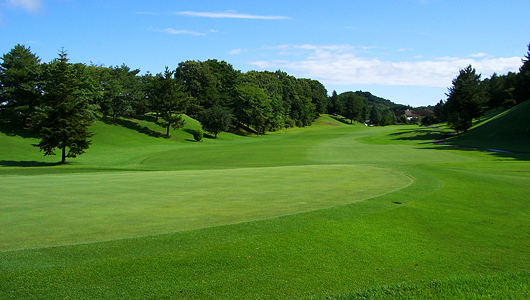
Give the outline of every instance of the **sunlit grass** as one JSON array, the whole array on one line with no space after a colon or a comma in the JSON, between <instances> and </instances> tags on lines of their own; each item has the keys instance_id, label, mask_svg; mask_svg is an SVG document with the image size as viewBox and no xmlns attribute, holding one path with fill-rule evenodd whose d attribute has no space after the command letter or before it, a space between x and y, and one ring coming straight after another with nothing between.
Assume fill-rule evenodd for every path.
<instances>
[{"instance_id":1,"label":"sunlit grass","mask_svg":"<svg viewBox=\"0 0 530 300\"><path fill-rule=\"evenodd\" d=\"M366 127L362 125L345 125L325 116L310 128L290 129L260 137L245 137L222 133L217 140L207 139L202 143L187 141L187 131L175 133L174 140L153 136L128 127L95 123L94 145L86 153L64 166L47 165L21 137L0 135L0 149L17 149L18 153L0 152L0 202L2 251L0 255L0 298L5 299L176 299L276 299L293 298L372 299L398 298L523 299L528 296L530 205L530 156L493 153L431 144L441 130L414 126Z\"/></svg>"}]
</instances>

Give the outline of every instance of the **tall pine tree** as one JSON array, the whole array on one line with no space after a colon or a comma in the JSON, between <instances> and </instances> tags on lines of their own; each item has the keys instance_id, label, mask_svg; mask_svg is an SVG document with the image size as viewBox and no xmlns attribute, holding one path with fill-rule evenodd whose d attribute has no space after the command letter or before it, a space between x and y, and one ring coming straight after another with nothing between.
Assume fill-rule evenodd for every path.
<instances>
[{"instance_id":1,"label":"tall pine tree","mask_svg":"<svg viewBox=\"0 0 530 300\"><path fill-rule=\"evenodd\" d=\"M444 105L444 109L448 118L448 123L452 128L456 130L458 135L471 127L473 118L480 118L484 113L484 107L486 98L484 96L484 92L480 85L480 74L476 74L476 70L470 65L464 69L460 70L459 75L452 81L453 86L449 88L448 99Z\"/></svg>"},{"instance_id":2,"label":"tall pine tree","mask_svg":"<svg viewBox=\"0 0 530 300\"><path fill-rule=\"evenodd\" d=\"M88 139L93 135L88 130L91 120L89 110L88 91L86 90L82 80L69 63L66 52L63 50L59 53L59 57L46 66L44 89L44 98L42 110L42 118L40 124L40 131L39 136L41 140L36 146L46 155L55 155L54 150L59 148L62 152L61 159L61 163L65 163L67 157L74 158L78 155L82 154L88 149L91 142Z\"/></svg>"},{"instance_id":3,"label":"tall pine tree","mask_svg":"<svg viewBox=\"0 0 530 300\"><path fill-rule=\"evenodd\" d=\"M34 124L34 119L36 108L39 104L41 95L39 72L40 59L27 48L22 45L18 44L8 53L3 55L2 60L4 61L0 65L0 113L2 119L22 128L32 128Z\"/></svg>"},{"instance_id":4,"label":"tall pine tree","mask_svg":"<svg viewBox=\"0 0 530 300\"><path fill-rule=\"evenodd\" d=\"M155 78L154 87L151 93L152 101L157 105L153 105L158 109L157 113L159 113L162 120L158 120L158 125L162 127L166 128L166 134L167 138L170 138L170 127L176 130L185 126L185 121L182 115L185 112L190 100L189 94L186 92L185 87L181 80L174 78L175 71L171 71L166 67L164 74L158 73Z\"/></svg>"},{"instance_id":5,"label":"tall pine tree","mask_svg":"<svg viewBox=\"0 0 530 300\"><path fill-rule=\"evenodd\" d=\"M530 100L530 45L529 43L527 55L522 60L523 65L521 66L517 75L516 93L517 97L517 103L521 103L525 101Z\"/></svg>"}]
</instances>

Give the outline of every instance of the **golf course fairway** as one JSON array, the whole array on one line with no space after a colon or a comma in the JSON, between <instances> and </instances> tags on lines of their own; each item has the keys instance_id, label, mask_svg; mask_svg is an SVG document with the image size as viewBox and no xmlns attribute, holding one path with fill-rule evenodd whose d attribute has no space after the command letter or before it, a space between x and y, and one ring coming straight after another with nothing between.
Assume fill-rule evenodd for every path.
<instances>
[{"instance_id":1,"label":"golf course fairway","mask_svg":"<svg viewBox=\"0 0 530 300\"><path fill-rule=\"evenodd\" d=\"M246 136L222 132L217 139L207 138L202 143L193 141L191 133L200 125L188 117L184 129L171 132L172 139L163 138L163 129L146 120L126 120L137 125L128 127L97 122L92 125L93 143L86 153L61 165L56 157L44 157L33 145L38 140L0 127L0 299L453 299L529 299L530 292L530 155L525 153L494 152L432 143L451 130L445 127L429 128L412 125L373 127L346 124L324 114L310 127L288 129L260 136ZM470 143L485 135L480 132L465 142ZM480 140L480 147L488 146L486 141ZM506 139L499 146L510 145Z\"/></svg>"}]
</instances>

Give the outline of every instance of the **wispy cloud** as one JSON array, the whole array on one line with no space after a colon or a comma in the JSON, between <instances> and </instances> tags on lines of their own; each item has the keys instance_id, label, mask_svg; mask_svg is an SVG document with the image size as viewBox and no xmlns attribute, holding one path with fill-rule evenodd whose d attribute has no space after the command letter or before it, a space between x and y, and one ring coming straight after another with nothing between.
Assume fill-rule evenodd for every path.
<instances>
[{"instance_id":1,"label":"wispy cloud","mask_svg":"<svg viewBox=\"0 0 530 300\"><path fill-rule=\"evenodd\" d=\"M43 7L42 1L40 0L7 0L8 5L21 8L27 11L28 12L35 13L40 11Z\"/></svg>"},{"instance_id":2,"label":"wispy cloud","mask_svg":"<svg viewBox=\"0 0 530 300\"><path fill-rule=\"evenodd\" d=\"M488 76L495 72L501 74L518 70L521 62L520 57L500 58L469 58L447 57L424 60L402 61L391 61L369 56L363 53L364 57L359 55L358 47L347 45L329 45L325 46L313 45L294 45L288 46L284 45L277 48L278 55L282 55L281 60L254 61L250 63L261 69L281 69L299 76L317 79L325 84L342 85L379 85L404 86L449 87L454 77L458 75L458 71L470 64L481 74ZM289 50L296 50L296 55L290 59L285 59Z\"/></svg>"},{"instance_id":3,"label":"wispy cloud","mask_svg":"<svg viewBox=\"0 0 530 300\"><path fill-rule=\"evenodd\" d=\"M481 57L485 57L489 55L486 53L478 53L476 54L472 54L469 56L477 58Z\"/></svg>"},{"instance_id":4,"label":"wispy cloud","mask_svg":"<svg viewBox=\"0 0 530 300\"><path fill-rule=\"evenodd\" d=\"M165 29L155 29L152 31L167 33L167 34L178 35L186 35L199 36L203 36L207 34L203 32L192 31L188 30L179 30L171 28L167 28Z\"/></svg>"},{"instance_id":5,"label":"wispy cloud","mask_svg":"<svg viewBox=\"0 0 530 300\"><path fill-rule=\"evenodd\" d=\"M272 20L276 20L291 19L286 16L274 16L260 15L246 14L229 11L227 12L204 12L184 11L174 13L177 15L180 15L196 17L215 18L224 18L247 19L251 19Z\"/></svg>"},{"instance_id":6,"label":"wispy cloud","mask_svg":"<svg viewBox=\"0 0 530 300\"><path fill-rule=\"evenodd\" d=\"M241 54L242 53L248 51L248 49L234 49L230 51L229 50L228 54L235 55Z\"/></svg>"},{"instance_id":7,"label":"wispy cloud","mask_svg":"<svg viewBox=\"0 0 530 300\"><path fill-rule=\"evenodd\" d=\"M242 51L242 49L234 49L230 51L227 53L234 55L240 54Z\"/></svg>"}]
</instances>

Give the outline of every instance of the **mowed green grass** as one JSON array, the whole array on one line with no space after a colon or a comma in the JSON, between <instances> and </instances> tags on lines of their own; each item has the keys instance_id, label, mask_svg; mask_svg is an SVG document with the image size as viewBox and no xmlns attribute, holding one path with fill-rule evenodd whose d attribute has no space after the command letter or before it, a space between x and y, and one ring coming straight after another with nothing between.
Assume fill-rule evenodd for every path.
<instances>
[{"instance_id":1,"label":"mowed green grass","mask_svg":"<svg viewBox=\"0 0 530 300\"><path fill-rule=\"evenodd\" d=\"M170 140L140 133L130 128L98 124L93 148L67 166L40 166L44 160L29 154L31 164L17 156L35 149L23 145L27 138L0 136L0 147L6 139L17 145L20 154L0 152L0 182L10 182L0 186L0 200L19 213L19 217L8 216L3 206L1 210L3 224L19 234L44 232L41 237L29 237L23 242L2 232L1 238L12 244L0 251L0 299L49 299L66 298L89 299L254 299L315 298L371 295L375 300L394 295L406 298L429 296L433 299L452 297L474 299L491 298L491 293L502 299L528 297L530 233L530 170L529 155L503 154L433 145L432 141L442 130L405 126L379 128L339 125L330 118L322 118L312 127L285 131L261 137L242 137L222 133L218 140L207 139L204 143L192 143L190 134L183 130ZM75 192L86 203L69 204L74 212L68 231L61 227L65 217L52 214L67 209L60 197L75 202ZM10 194L23 200L15 201L4 198L4 189L9 184L25 188L35 200L12 188ZM45 231L43 218L30 218L37 215L44 212L59 226ZM61 181L79 184L61 196ZM49 205L38 202L41 188L50 194ZM118 220L111 235L99 231L113 229L105 226ZM98 189L107 201L97 202ZM180 230L194 222L197 229ZM77 236L67 237L74 229L77 224ZM95 219L91 211L103 214ZM57 240L45 241L48 234ZM181 207L176 200L187 202Z\"/></svg>"},{"instance_id":2,"label":"mowed green grass","mask_svg":"<svg viewBox=\"0 0 530 300\"><path fill-rule=\"evenodd\" d=\"M411 179L403 174L383 169L366 166L335 165L331 166L311 166L233 169L223 170L94 173L42 175L31 176L31 180L26 176L10 176L0 177L1 194L0 209L4 214L0 222L0 250L9 250L64 245L126 238L187 230L268 218L297 213L356 202L384 194L405 187L411 183Z\"/></svg>"}]
</instances>

